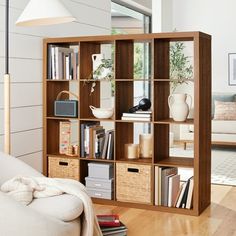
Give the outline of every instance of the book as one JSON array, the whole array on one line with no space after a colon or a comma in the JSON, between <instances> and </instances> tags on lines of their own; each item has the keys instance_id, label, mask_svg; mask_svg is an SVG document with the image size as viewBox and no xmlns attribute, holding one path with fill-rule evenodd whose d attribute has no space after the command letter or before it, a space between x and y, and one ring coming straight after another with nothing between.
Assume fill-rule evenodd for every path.
<instances>
[{"instance_id":1,"label":"book","mask_svg":"<svg viewBox=\"0 0 236 236\"><path fill-rule=\"evenodd\" d=\"M176 207L179 208L180 208L182 199L186 188L187 182L183 183L180 194L179 195L178 202L177 200Z\"/></svg>"},{"instance_id":2,"label":"book","mask_svg":"<svg viewBox=\"0 0 236 236\"><path fill-rule=\"evenodd\" d=\"M102 226L100 227L103 234L104 235L119 236L126 236L127 234L127 228L120 220L120 226L106 226L108 227Z\"/></svg>"},{"instance_id":3,"label":"book","mask_svg":"<svg viewBox=\"0 0 236 236\"><path fill-rule=\"evenodd\" d=\"M86 142L88 142L88 150L87 154L89 158L95 158L95 146L96 146L95 142L95 138L96 134L100 132L104 132L104 130L102 126L98 125L94 125L89 127L88 136L86 136L87 140Z\"/></svg>"},{"instance_id":4,"label":"book","mask_svg":"<svg viewBox=\"0 0 236 236\"><path fill-rule=\"evenodd\" d=\"M189 181L187 181L185 190L180 204L180 207L185 208L186 206L187 199L189 187L190 181L190 179L187 180Z\"/></svg>"},{"instance_id":5,"label":"book","mask_svg":"<svg viewBox=\"0 0 236 236\"><path fill-rule=\"evenodd\" d=\"M174 207L176 207L177 203L178 200L183 187L183 183L182 186L181 184L177 194L174 204Z\"/></svg>"},{"instance_id":6,"label":"book","mask_svg":"<svg viewBox=\"0 0 236 236\"><path fill-rule=\"evenodd\" d=\"M173 207L180 187L180 175L174 175L170 177L169 177L168 194L168 207Z\"/></svg>"},{"instance_id":7,"label":"book","mask_svg":"<svg viewBox=\"0 0 236 236\"><path fill-rule=\"evenodd\" d=\"M87 154L88 149L87 144L88 146L88 132L87 134L88 130L87 129L91 126L97 125L100 123L96 122L85 122L87 123L82 123L80 127L81 127L80 130L80 156L83 158L85 158Z\"/></svg>"},{"instance_id":8,"label":"book","mask_svg":"<svg viewBox=\"0 0 236 236\"><path fill-rule=\"evenodd\" d=\"M112 215L97 215L98 222L100 226L120 226L119 216L115 214L110 214Z\"/></svg>"},{"instance_id":9,"label":"book","mask_svg":"<svg viewBox=\"0 0 236 236\"><path fill-rule=\"evenodd\" d=\"M187 209L191 209L192 205L193 194L194 182L193 178L194 177L190 178L189 188L187 198L186 207Z\"/></svg>"},{"instance_id":10,"label":"book","mask_svg":"<svg viewBox=\"0 0 236 236\"><path fill-rule=\"evenodd\" d=\"M106 132L105 137L103 148L102 153L102 159L106 159L107 149L109 137L109 132Z\"/></svg>"},{"instance_id":11,"label":"book","mask_svg":"<svg viewBox=\"0 0 236 236\"><path fill-rule=\"evenodd\" d=\"M114 139L114 132L113 130L109 132L108 144L107 151L106 159L110 159L111 161L113 154Z\"/></svg>"},{"instance_id":12,"label":"book","mask_svg":"<svg viewBox=\"0 0 236 236\"><path fill-rule=\"evenodd\" d=\"M141 118L143 117L125 117L123 115L121 119L124 120L139 121L151 121L151 117L148 118L146 117Z\"/></svg>"},{"instance_id":13,"label":"book","mask_svg":"<svg viewBox=\"0 0 236 236\"><path fill-rule=\"evenodd\" d=\"M146 118L150 118L151 117L151 113L123 113L123 115L122 113L123 117L135 117Z\"/></svg>"},{"instance_id":14,"label":"book","mask_svg":"<svg viewBox=\"0 0 236 236\"><path fill-rule=\"evenodd\" d=\"M176 175L177 173L177 168L175 167L165 167L167 168L163 168L161 172L161 205L166 206L168 206L168 189L169 177L172 175Z\"/></svg>"},{"instance_id":15,"label":"book","mask_svg":"<svg viewBox=\"0 0 236 236\"><path fill-rule=\"evenodd\" d=\"M108 232L113 231L122 230L126 229L127 230L126 226L120 221L120 225L118 226L102 226L100 227L102 232L105 233L103 232Z\"/></svg>"},{"instance_id":16,"label":"book","mask_svg":"<svg viewBox=\"0 0 236 236\"><path fill-rule=\"evenodd\" d=\"M155 194L155 205L159 205L159 179L158 181L159 177L159 167L155 166L155 175L154 179L155 189L154 188Z\"/></svg>"}]
</instances>

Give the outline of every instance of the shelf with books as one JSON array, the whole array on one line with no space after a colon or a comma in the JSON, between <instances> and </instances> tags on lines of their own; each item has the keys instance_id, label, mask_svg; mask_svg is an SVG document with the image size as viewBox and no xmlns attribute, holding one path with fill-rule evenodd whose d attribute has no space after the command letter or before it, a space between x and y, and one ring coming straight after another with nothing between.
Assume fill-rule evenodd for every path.
<instances>
[{"instance_id":1,"label":"shelf with books","mask_svg":"<svg viewBox=\"0 0 236 236\"><path fill-rule=\"evenodd\" d=\"M160 206L179 208L186 209L192 209L193 207L193 190L194 188L193 175L184 182L181 182L181 178L177 167L165 167L155 166L155 172L154 176L155 182L155 193L154 204Z\"/></svg>"},{"instance_id":2,"label":"shelf with books","mask_svg":"<svg viewBox=\"0 0 236 236\"><path fill-rule=\"evenodd\" d=\"M79 57L78 53L79 49L79 45L65 44L48 44L47 51L47 79L50 80L77 80L78 78Z\"/></svg>"},{"instance_id":3,"label":"shelf with books","mask_svg":"<svg viewBox=\"0 0 236 236\"><path fill-rule=\"evenodd\" d=\"M198 32L175 32L168 33L137 35L103 36L51 39L44 39L44 70L43 74L44 82L44 118L45 122L44 137L44 173L47 174L48 154L52 153L56 155L59 153L59 122L70 120L77 123L77 140L79 148L79 169L80 181L85 184L85 179L88 175L88 168L90 163L105 165L113 164L114 170L114 200L108 200L97 198L92 199L97 203L133 207L190 215L199 215L210 203L210 167L211 163L210 140L210 127L211 117L210 113L211 79L211 36ZM171 118L168 105L168 98L171 93L170 64L170 41L192 40L193 54L194 79L195 85L193 89L194 97L194 120L190 119L184 122L174 122ZM179 208L154 205L154 169L178 167L193 171L195 184L194 191L194 208L190 210ZM49 57L48 52L50 45L69 48L77 47L79 71L78 80L48 80ZM117 201L117 172L116 168L118 165L125 170L132 169L127 175L139 176L139 169L146 168L148 175L148 180L143 175L143 185L139 186L140 178L130 186L143 194L142 186L149 186L150 197L147 204L137 203L131 202ZM103 87L103 81L96 81L95 90L91 93L91 83L86 83L93 71L92 55L104 53L114 61L114 78L112 82L112 93L107 96L107 89ZM53 104L56 97L61 90L69 90L74 83L79 87L75 93L79 96L79 119L54 118ZM180 124L193 125L198 132L194 132L194 159L182 157L178 154L172 153L175 148L171 149L170 139L173 132L172 125L180 129ZM126 144L139 144L139 134L152 134L151 158L141 159L125 159ZM130 119L122 120L123 116L128 118L129 109L138 104L139 100L145 95L152 101L152 112L147 121ZM87 158L80 153L85 141L81 137L81 125L85 125L90 122L102 126L100 134L93 130L92 149L93 158L86 154ZM89 108L90 104L97 108L108 107L103 95L109 97L113 96L114 118L110 119L96 119ZM141 76L136 70L135 61L136 43L147 43L141 47L148 49L150 53L145 59L148 63L143 63L142 69L146 74ZM100 160L102 143L96 142L110 130L114 130L112 153L111 159L107 148L105 158ZM148 91L141 91L143 83ZM103 50L104 43L107 50ZM143 67L150 64L150 68ZM68 99L67 95L62 99ZM107 127L102 123L108 123ZM141 130L138 125L143 126ZM94 148L100 145L98 149Z\"/></svg>"},{"instance_id":4,"label":"shelf with books","mask_svg":"<svg viewBox=\"0 0 236 236\"><path fill-rule=\"evenodd\" d=\"M178 167L193 168L194 166L194 158L179 157L175 157L171 156L167 158L164 158L161 160L154 163L154 165L161 166L174 167Z\"/></svg>"},{"instance_id":5,"label":"shelf with books","mask_svg":"<svg viewBox=\"0 0 236 236\"><path fill-rule=\"evenodd\" d=\"M99 121L93 122L95 121L80 121L80 157L82 158L97 159L110 160L114 160L114 128L109 126L110 127L106 127L106 124L102 125Z\"/></svg>"}]
</instances>

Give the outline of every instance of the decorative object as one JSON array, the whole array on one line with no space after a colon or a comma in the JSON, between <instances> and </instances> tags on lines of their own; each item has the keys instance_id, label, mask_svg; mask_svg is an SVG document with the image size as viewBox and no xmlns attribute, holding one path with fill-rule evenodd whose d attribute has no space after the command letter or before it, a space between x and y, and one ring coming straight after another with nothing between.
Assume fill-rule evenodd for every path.
<instances>
[{"instance_id":1,"label":"decorative object","mask_svg":"<svg viewBox=\"0 0 236 236\"><path fill-rule=\"evenodd\" d=\"M65 8L60 2L59 0L30 0L23 12L17 20L16 25L21 26L32 26L47 25L65 23L74 21L75 19ZM4 86L4 149L5 153L10 154L10 110L10 84L9 61L9 0L6 0L5 9L5 63Z\"/></svg>"},{"instance_id":2,"label":"decorative object","mask_svg":"<svg viewBox=\"0 0 236 236\"><path fill-rule=\"evenodd\" d=\"M60 121L59 134L60 132L59 141L59 153L62 154L68 154L72 153L73 155L73 149L69 146L71 146L71 122L67 121ZM71 148L71 152L70 150Z\"/></svg>"},{"instance_id":3,"label":"decorative object","mask_svg":"<svg viewBox=\"0 0 236 236\"><path fill-rule=\"evenodd\" d=\"M113 63L112 59L105 59L103 55L104 54L92 54L93 69L92 73L88 76L87 81L88 83L92 81L91 89L90 94L91 95L94 91L96 84L96 80L105 80L110 81L114 76L114 72Z\"/></svg>"},{"instance_id":4,"label":"decorative object","mask_svg":"<svg viewBox=\"0 0 236 236\"><path fill-rule=\"evenodd\" d=\"M231 85L236 86L236 53L229 53L228 56L228 71L229 85Z\"/></svg>"},{"instance_id":5,"label":"decorative object","mask_svg":"<svg viewBox=\"0 0 236 236\"><path fill-rule=\"evenodd\" d=\"M78 99L78 96L72 92L63 90L58 94L56 99L54 102L54 116L65 117L69 117L74 118L78 117L78 101L76 100L71 100L69 99L65 100L61 100L61 96L62 94L66 94L71 95Z\"/></svg>"},{"instance_id":6,"label":"decorative object","mask_svg":"<svg viewBox=\"0 0 236 236\"><path fill-rule=\"evenodd\" d=\"M153 148L153 135L151 134L140 134L139 137L140 156L140 158L152 158Z\"/></svg>"},{"instance_id":7,"label":"decorative object","mask_svg":"<svg viewBox=\"0 0 236 236\"><path fill-rule=\"evenodd\" d=\"M172 86L172 93L175 91L178 86L178 85L185 84L183 83L188 84L189 80L193 79L193 67L190 62L189 58L191 58L189 56L185 56L184 52L185 46L184 42L178 41L179 42L174 42L170 44L170 78Z\"/></svg>"},{"instance_id":8,"label":"decorative object","mask_svg":"<svg viewBox=\"0 0 236 236\"><path fill-rule=\"evenodd\" d=\"M125 158L128 159L138 159L139 157L139 144L138 144L128 143L130 144L125 144Z\"/></svg>"},{"instance_id":9,"label":"decorative object","mask_svg":"<svg viewBox=\"0 0 236 236\"><path fill-rule=\"evenodd\" d=\"M139 110L146 111L149 109L150 109L151 105L151 103L150 99L146 98L144 98L140 100L138 105L135 106L129 109L129 113L133 113Z\"/></svg>"},{"instance_id":10,"label":"decorative object","mask_svg":"<svg viewBox=\"0 0 236 236\"><path fill-rule=\"evenodd\" d=\"M168 97L168 103L173 120L181 122L186 120L188 116L190 109L192 105L192 99L191 95L187 94L173 94ZM186 101L189 96L190 101L190 105L188 105Z\"/></svg>"},{"instance_id":11,"label":"decorative object","mask_svg":"<svg viewBox=\"0 0 236 236\"><path fill-rule=\"evenodd\" d=\"M114 109L112 108L97 108L91 105L89 106L93 114L96 118L103 119L111 118L113 115Z\"/></svg>"}]
</instances>

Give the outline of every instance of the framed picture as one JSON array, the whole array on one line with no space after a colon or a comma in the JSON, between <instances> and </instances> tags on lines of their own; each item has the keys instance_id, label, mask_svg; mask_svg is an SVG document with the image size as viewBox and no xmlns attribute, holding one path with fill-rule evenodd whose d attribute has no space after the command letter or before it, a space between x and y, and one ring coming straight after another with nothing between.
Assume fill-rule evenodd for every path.
<instances>
[{"instance_id":1,"label":"framed picture","mask_svg":"<svg viewBox=\"0 0 236 236\"><path fill-rule=\"evenodd\" d=\"M236 86L236 53L229 53L228 56L228 73L229 85Z\"/></svg>"}]
</instances>

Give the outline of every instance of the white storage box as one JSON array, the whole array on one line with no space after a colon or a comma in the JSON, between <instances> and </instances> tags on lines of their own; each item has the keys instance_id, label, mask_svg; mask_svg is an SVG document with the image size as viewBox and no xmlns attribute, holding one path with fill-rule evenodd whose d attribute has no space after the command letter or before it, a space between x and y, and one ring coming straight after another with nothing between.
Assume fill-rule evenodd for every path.
<instances>
[{"instance_id":1,"label":"white storage box","mask_svg":"<svg viewBox=\"0 0 236 236\"><path fill-rule=\"evenodd\" d=\"M89 163L88 166L88 177L104 179L112 179L113 177L113 165L111 164L94 163L93 163Z\"/></svg>"},{"instance_id":2,"label":"white storage box","mask_svg":"<svg viewBox=\"0 0 236 236\"><path fill-rule=\"evenodd\" d=\"M86 183L86 187L89 188L104 189L108 190L113 191L113 179L100 179L96 178L86 177L85 179Z\"/></svg>"},{"instance_id":3,"label":"white storage box","mask_svg":"<svg viewBox=\"0 0 236 236\"><path fill-rule=\"evenodd\" d=\"M87 190L87 192L90 197L99 198L112 200L113 198L113 192L110 190L100 189L86 188Z\"/></svg>"}]
</instances>

